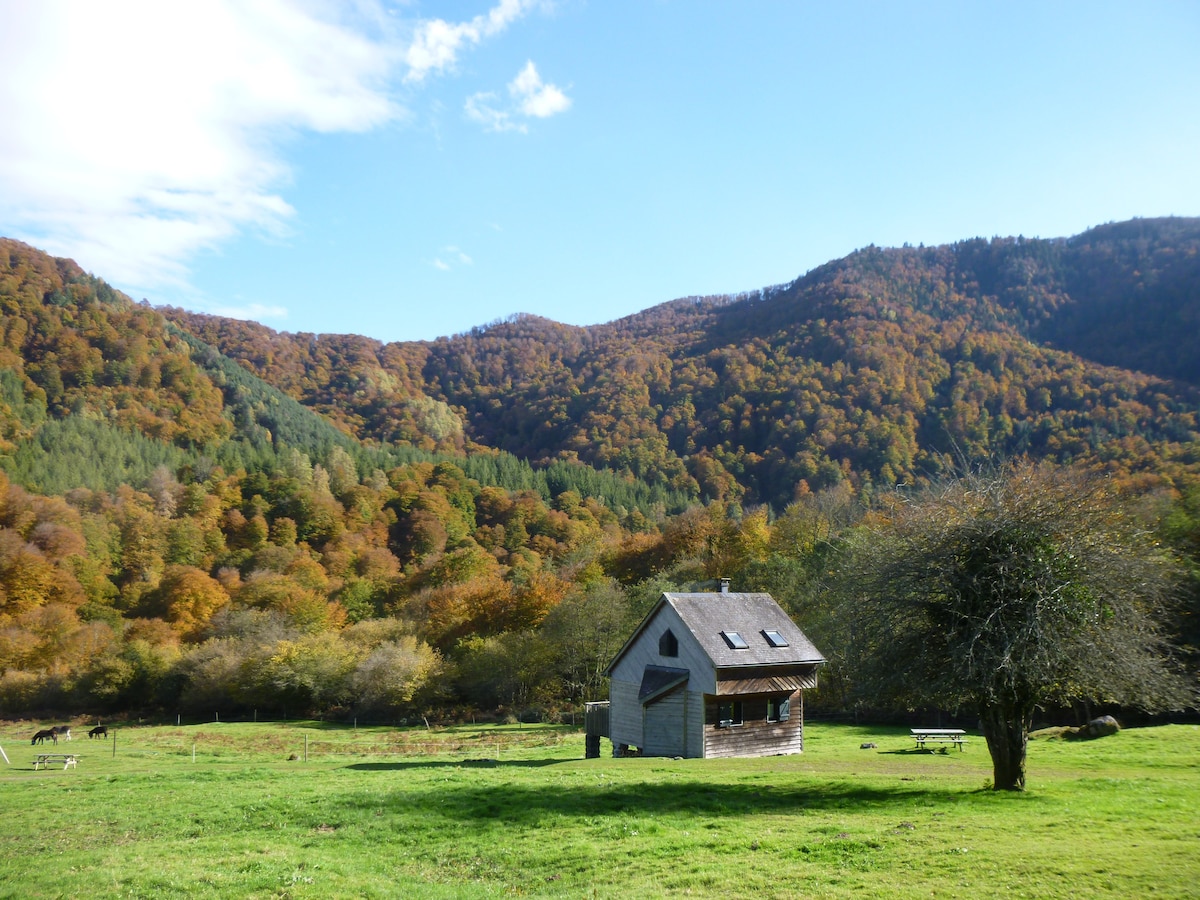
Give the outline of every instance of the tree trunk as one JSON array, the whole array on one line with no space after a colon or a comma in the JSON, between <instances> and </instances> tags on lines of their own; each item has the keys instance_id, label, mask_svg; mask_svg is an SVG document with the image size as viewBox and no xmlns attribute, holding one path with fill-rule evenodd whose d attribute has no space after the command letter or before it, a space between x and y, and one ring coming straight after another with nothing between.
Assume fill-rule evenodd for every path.
<instances>
[{"instance_id":1,"label":"tree trunk","mask_svg":"<svg viewBox=\"0 0 1200 900\"><path fill-rule=\"evenodd\" d=\"M981 712L981 723L993 764L993 790L1024 791L1026 782L1026 761L1027 735L1032 723L1032 711L1005 704L984 706Z\"/></svg>"}]
</instances>

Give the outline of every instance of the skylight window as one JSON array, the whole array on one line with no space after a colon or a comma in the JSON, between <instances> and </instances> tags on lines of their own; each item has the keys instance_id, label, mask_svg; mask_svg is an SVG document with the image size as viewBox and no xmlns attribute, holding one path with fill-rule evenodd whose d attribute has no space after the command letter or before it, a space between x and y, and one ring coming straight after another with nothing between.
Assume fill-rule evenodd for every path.
<instances>
[{"instance_id":1,"label":"skylight window","mask_svg":"<svg viewBox=\"0 0 1200 900\"><path fill-rule=\"evenodd\" d=\"M742 636L737 631L721 631L720 634L731 648L737 650L744 650L749 648L748 644Z\"/></svg>"},{"instance_id":2,"label":"skylight window","mask_svg":"<svg viewBox=\"0 0 1200 900\"><path fill-rule=\"evenodd\" d=\"M775 648L781 648L790 646L788 641L778 630L764 630L762 634L770 645Z\"/></svg>"}]
</instances>

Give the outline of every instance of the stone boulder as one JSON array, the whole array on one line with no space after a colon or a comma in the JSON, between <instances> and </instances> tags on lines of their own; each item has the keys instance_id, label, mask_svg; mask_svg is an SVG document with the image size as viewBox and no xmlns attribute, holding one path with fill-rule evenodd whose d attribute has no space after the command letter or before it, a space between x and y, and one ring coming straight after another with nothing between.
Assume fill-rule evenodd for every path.
<instances>
[{"instance_id":1,"label":"stone boulder","mask_svg":"<svg viewBox=\"0 0 1200 900\"><path fill-rule=\"evenodd\" d=\"M1085 725L1080 728L1076 737L1090 739L1113 735L1120 731L1120 726L1116 719L1110 715L1106 715L1091 720Z\"/></svg>"},{"instance_id":2,"label":"stone boulder","mask_svg":"<svg viewBox=\"0 0 1200 900\"><path fill-rule=\"evenodd\" d=\"M1046 727L1029 733L1029 739L1039 739L1088 740L1115 734L1121 730L1119 723L1115 718L1109 715L1105 715L1091 720L1086 724L1078 727L1066 726Z\"/></svg>"}]
</instances>

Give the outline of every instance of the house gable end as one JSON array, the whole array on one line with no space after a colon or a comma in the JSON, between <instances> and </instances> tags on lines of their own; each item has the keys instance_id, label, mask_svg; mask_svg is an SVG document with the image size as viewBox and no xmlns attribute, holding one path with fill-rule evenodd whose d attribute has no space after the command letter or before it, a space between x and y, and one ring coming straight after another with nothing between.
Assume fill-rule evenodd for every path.
<instances>
[{"instance_id":1,"label":"house gable end","mask_svg":"<svg viewBox=\"0 0 1200 900\"><path fill-rule=\"evenodd\" d=\"M689 629L669 604L661 601L643 621L630 639L606 669L606 675L615 680L640 683L648 665L686 671L690 673L689 690L708 692L715 690L715 671L711 660ZM662 635L669 630L675 637L675 656L663 655Z\"/></svg>"}]
</instances>

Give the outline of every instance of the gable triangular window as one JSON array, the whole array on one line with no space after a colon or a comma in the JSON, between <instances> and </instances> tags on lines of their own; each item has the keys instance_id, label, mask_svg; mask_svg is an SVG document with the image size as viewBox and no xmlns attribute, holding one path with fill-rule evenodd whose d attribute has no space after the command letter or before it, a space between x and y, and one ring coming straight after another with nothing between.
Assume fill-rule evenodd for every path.
<instances>
[{"instance_id":1,"label":"gable triangular window","mask_svg":"<svg viewBox=\"0 0 1200 900\"><path fill-rule=\"evenodd\" d=\"M659 644L659 652L661 656L674 658L678 656L679 647L678 640L672 631L668 628L660 637Z\"/></svg>"}]
</instances>

